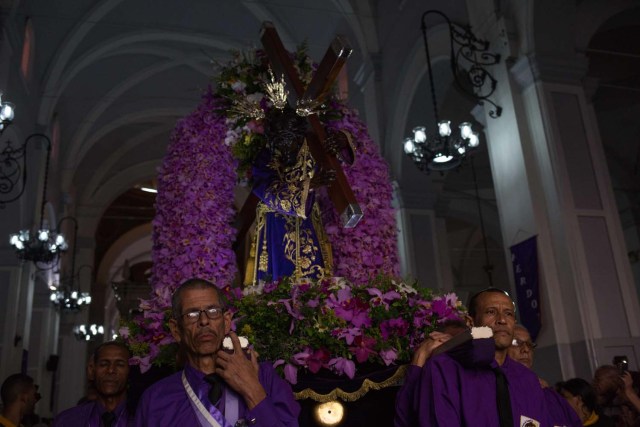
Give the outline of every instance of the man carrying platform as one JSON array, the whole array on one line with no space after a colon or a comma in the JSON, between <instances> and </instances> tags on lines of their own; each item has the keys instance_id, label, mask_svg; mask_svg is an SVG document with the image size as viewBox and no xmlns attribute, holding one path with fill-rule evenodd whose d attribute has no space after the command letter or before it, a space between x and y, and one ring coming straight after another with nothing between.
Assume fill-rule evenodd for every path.
<instances>
[{"instance_id":1,"label":"man carrying platform","mask_svg":"<svg viewBox=\"0 0 640 427\"><path fill-rule=\"evenodd\" d=\"M184 369L154 384L143 394L136 413L136 426L257 426L281 427L298 426L299 405L294 399L290 386L276 374L270 363L258 363L256 353L252 350L243 350L235 333L230 332L232 313L226 309L218 288L213 284L201 279L189 279L174 292L172 299L173 317L170 321L170 328L173 336L180 346L180 351L186 362ZM231 337L234 350L230 353L222 349L223 340L227 334Z\"/></svg>"},{"instance_id":2,"label":"man carrying platform","mask_svg":"<svg viewBox=\"0 0 640 427\"><path fill-rule=\"evenodd\" d=\"M470 320L473 326L488 326L493 332L493 338L471 340L450 351L430 357L424 365L418 378L408 385L412 390L399 393L399 398L396 404L396 427L408 425L417 426L498 426L502 427L581 426L580 420L572 412L555 406L566 404L543 393L536 375L526 367L508 357L507 353L512 344L514 326L516 321L514 303L507 293L499 289L489 288L474 295L468 305ZM564 414L560 420L555 414Z\"/></svg>"}]
</instances>

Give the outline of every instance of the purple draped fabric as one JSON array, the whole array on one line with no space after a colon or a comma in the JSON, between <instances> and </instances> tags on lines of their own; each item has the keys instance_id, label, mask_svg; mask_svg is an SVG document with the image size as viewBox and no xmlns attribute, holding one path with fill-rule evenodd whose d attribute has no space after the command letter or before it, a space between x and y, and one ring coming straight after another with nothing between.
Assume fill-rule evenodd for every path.
<instances>
[{"instance_id":1,"label":"purple draped fabric","mask_svg":"<svg viewBox=\"0 0 640 427\"><path fill-rule=\"evenodd\" d=\"M139 427L148 426L199 426L198 418L192 407L190 400L183 386L181 378L182 370L159 381L147 389L142 396L135 416L135 426ZM299 404L294 399L290 386L278 376L270 363L261 362L259 372L259 380L267 394L266 398L250 411L242 399L239 402L239 417L248 420L255 419L254 427L298 427ZM206 396L210 387L204 380L204 374L187 365L187 377L195 393L199 396ZM210 404L203 401L206 406Z\"/></svg>"}]
</instances>

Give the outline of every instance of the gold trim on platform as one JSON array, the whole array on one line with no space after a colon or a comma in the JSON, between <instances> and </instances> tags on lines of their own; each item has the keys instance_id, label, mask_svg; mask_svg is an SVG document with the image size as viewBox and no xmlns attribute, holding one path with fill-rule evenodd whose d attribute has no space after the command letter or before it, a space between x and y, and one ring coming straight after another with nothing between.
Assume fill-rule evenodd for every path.
<instances>
[{"instance_id":1,"label":"gold trim on platform","mask_svg":"<svg viewBox=\"0 0 640 427\"><path fill-rule=\"evenodd\" d=\"M358 400L371 390L379 390L391 386L399 384L400 380L406 375L407 365L401 365L391 377L383 381L377 383L367 378L363 382L360 388L353 392L346 392L340 388L336 388L327 394L321 394L316 392L310 388L307 388L299 392L294 392L294 396L296 400L300 400L309 398L317 402L322 403L338 399L350 402Z\"/></svg>"}]
</instances>

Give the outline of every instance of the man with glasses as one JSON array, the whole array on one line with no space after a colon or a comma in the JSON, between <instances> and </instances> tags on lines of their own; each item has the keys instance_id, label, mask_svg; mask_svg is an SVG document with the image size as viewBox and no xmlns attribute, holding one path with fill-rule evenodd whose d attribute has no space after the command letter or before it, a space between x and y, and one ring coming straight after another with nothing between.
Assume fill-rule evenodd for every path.
<instances>
[{"instance_id":1,"label":"man with glasses","mask_svg":"<svg viewBox=\"0 0 640 427\"><path fill-rule=\"evenodd\" d=\"M226 309L221 293L215 285L202 279L190 279L181 285L174 293L172 300L173 317L169 324L173 337L179 344L186 363L184 369L152 385L142 396L136 415L136 426L213 426L217 427L246 426L297 426L300 409L288 384L278 376L270 363L258 363L255 351L242 349L237 335L231 331L232 313ZM227 334L232 339L234 349L231 353L221 348Z\"/></svg>"},{"instance_id":2,"label":"man with glasses","mask_svg":"<svg viewBox=\"0 0 640 427\"><path fill-rule=\"evenodd\" d=\"M509 357L519 362L531 370L532 368L534 356L534 351L536 345L532 340L528 331L523 325L515 325L514 330L514 338L508 352Z\"/></svg>"},{"instance_id":3,"label":"man with glasses","mask_svg":"<svg viewBox=\"0 0 640 427\"><path fill-rule=\"evenodd\" d=\"M529 332L523 325L516 324L514 328L514 338L508 352L509 357L517 361L530 369L533 369L534 355L534 351L537 346L536 342L533 342ZM538 378L540 383L543 388L549 387L549 385L543 378Z\"/></svg>"}]
</instances>

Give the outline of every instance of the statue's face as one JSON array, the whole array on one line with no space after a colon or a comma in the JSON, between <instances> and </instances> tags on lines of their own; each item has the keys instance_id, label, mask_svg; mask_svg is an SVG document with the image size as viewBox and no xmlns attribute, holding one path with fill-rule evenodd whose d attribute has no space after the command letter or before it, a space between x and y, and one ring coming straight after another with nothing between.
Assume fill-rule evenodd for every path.
<instances>
[{"instance_id":1,"label":"statue's face","mask_svg":"<svg viewBox=\"0 0 640 427\"><path fill-rule=\"evenodd\" d=\"M283 164L288 165L295 163L296 157L304 138L306 132L307 124L305 119L299 116L291 109L286 108L282 111L275 111L267 117L265 133L272 150L279 156Z\"/></svg>"}]
</instances>

